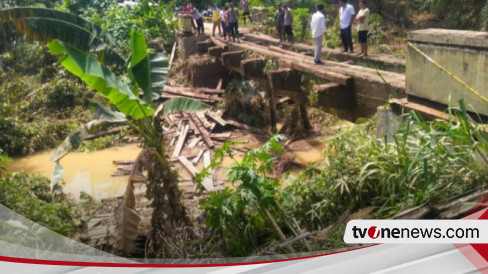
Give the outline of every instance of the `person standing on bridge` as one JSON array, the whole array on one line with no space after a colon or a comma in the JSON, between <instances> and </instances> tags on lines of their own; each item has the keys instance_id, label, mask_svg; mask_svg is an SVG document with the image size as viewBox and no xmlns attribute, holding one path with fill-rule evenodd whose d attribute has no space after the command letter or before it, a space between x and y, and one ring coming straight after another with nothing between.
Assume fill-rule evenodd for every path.
<instances>
[{"instance_id":1,"label":"person standing on bridge","mask_svg":"<svg viewBox=\"0 0 488 274\"><path fill-rule=\"evenodd\" d=\"M284 39L284 29L283 31L284 26L284 22L285 12L281 4L278 4L277 7L275 18L275 25L281 43Z\"/></svg>"},{"instance_id":2,"label":"person standing on bridge","mask_svg":"<svg viewBox=\"0 0 488 274\"><path fill-rule=\"evenodd\" d=\"M347 0L340 0L339 4L341 7L339 11L340 21L340 30L343 47L344 48L343 52L348 52L348 48L352 54L354 52L353 47L352 34L351 27L355 17L355 10L353 6L347 3Z\"/></svg>"},{"instance_id":3,"label":"person standing on bridge","mask_svg":"<svg viewBox=\"0 0 488 274\"><path fill-rule=\"evenodd\" d=\"M226 6L222 6L221 12L220 14L222 27L224 40L227 40L228 35L229 36L229 41L230 39L229 29L227 25L228 21L227 19L228 15L228 9Z\"/></svg>"},{"instance_id":4,"label":"person standing on bridge","mask_svg":"<svg viewBox=\"0 0 488 274\"><path fill-rule=\"evenodd\" d=\"M204 34L204 27L203 18L199 12L195 7L191 6L191 14L193 15L193 19L195 20L197 27L197 33L200 34Z\"/></svg>"},{"instance_id":5,"label":"person standing on bridge","mask_svg":"<svg viewBox=\"0 0 488 274\"><path fill-rule=\"evenodd\" d=\"M217 6L214 6L212 11L212 15L213 27L212 36L215 36L215 31L217 27L218 29L219 35L222 35L221 22L221 12L218 8Z\"/></svg>"},{"instance_id":6,"label":"person standing on bridge","mask_svg":"<svg viewBox=\"0 0 488 274\"><path fill-rule=\"evenodd\" d=\"M230 4L230 8L227 13L228 13L227 16L228 23L227 24L230 30L232 37L233 41L235 42L237 38L237 42L240 42L239 38L238 23L239 14L238 11L232 3Z\"/></svg>"},{"instance_id":7,"label":"person standing on bridge","mask_svg":"<svg viewBox=\"0 0 488 274\"><path fill-rule=\"evenodd\" d=\"M252 19L250 14L249 5L250 4L248 0L241 0L241 5L243 9L243 16L244 26L246 23L246 18L249 18L249 20L251 23L252 25Z\"/></svg>"},{"instance_id":8,"label":"person standing on bridge","mask_svg":"<svg viewBox=\"0 0 488 274\"><path fill-rule=\"evenodd\" d=\"M368 54L368 48L367 39L369 28L369 20L370 12L366 5L366 0L360 0L359 5L360 9L355 19L358 23L358 40L361 46L361 51L358 56L367 56Z\"/></svg>"},{"instance_id":9,"label":"person standing on bridge","mask_svg":"<svg viewBox=\"0 0 488 274\"><path fill-rule=\"evenodd\" d=\"M325 64L320 60L321 48L322 50L323 36L325 35L327 39L327 31L325 19L324 9L324 5L318 3L317 7L317 11L313 15L311 20L311 24L312 36L314 40L316 48L315 47L314 60L315 64L320 65Z\"/></svg>"},{"instance_id":10,"label":"person standing on bridge","mask_svg":"<svg viewBox=\"0 0 488 274\"><path fill-rule=\"evenodd\" d=\"M282 7L284 7L284 14L285 12L284 19L284 31L287 42L292 43L293 43L294 38L293 37L293 31L292 27L293 21L293 16L292 11L288 4L286 4Z\"/></svg>"}]
</instances>

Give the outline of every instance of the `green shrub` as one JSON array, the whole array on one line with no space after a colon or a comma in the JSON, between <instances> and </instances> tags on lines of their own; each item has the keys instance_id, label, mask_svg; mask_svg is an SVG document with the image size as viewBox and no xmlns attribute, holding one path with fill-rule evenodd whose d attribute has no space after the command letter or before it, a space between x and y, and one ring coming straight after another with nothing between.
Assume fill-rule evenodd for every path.
<instances>
[{"instance_id":1,"label":"green shrub","mask_svg":"<svg viewBox=\"0 0 488 274\"><path fill-rule=\"evenodd\" d=\"M292 10L294 17L293 25L293 29L295 40L295 41L300 42L310 42L311 40L311 35L310 24L311 16L310 12L308 8L297 8L299 9L294 9Z\"/></svg>"},{"instance_id":2,"label":"green shrub","mask_svg":"<svg viewBox=\"0 0 488 274\"><path fill-rule=\"evenodd\" d=\"M74 207L61 196L56 196L51 193L49 179L39 176L35 176L24 173L15 173L10 176L4 176L0 177L0 203L21 215L60 234L67 236L72 236L76 230L82 226L82 222L78 219L82 216L78 208Z\"/></svg>"},{"instance_id":3,"label":"green shrub","mask_svg":"<svg viewBox=\"0 0 488 274\"><path fill-rule=\"evenodd\" d=\"M376 213L379 218L389 217L402 209L430 202L436 202L485 184L487 173L485 167L488 142L488 135L467 117L465 110L454 110L459 122L451 125L449 121L439 120L427 123L414 113L407 116L399 131L388 141L384 139L376 139L376 126L374 120L358 126L341 134L331 141L324 154L326 158L326 166L322 171L317 173L312 170L304 171L295 182L285 190L282 196L295 201L288 208L296 218L301 220L301 224L308 225L311 230L322 228L335 220L346 210L356 211L362 208L373 206L377 208Z\"/></svg>"},{"instance_id":4,"label":"green shrub","mask_svg":"<svg viewBox=\"0 0 488 274\"><path fill-rule=\"evenodd\" d=\"M386 32L382 30L383 26L383 19L380 14L374 13L370 15L369 24L369 29L368 36L371 43L377 46L383 43L383 39L384 40L386 36Z\"/></svg>"}]
</instances>

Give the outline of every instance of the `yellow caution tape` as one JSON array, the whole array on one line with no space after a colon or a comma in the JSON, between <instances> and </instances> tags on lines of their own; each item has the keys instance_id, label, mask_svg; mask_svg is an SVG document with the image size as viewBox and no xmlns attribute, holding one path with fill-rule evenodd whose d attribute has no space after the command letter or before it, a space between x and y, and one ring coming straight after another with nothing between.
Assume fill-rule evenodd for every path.
<instances>
[{"instance_id":1,"label":"yellow caution tape","mask_svg":"<svg viewBox=\"0 0 488 274\"><path fill-rule=\"evenodd\" d=\"M211 16L201 16L206 20L213 20L213 17ZM251 15L242 15L244 16L239 16L239 19L247 18L251 18Z\"/></svg>"},{"instance_id":2,"label":"yellow caution tape","mask_svg":"<svg viewBox=\"0 0 488 274\"><path fill-rule=\"evenodd\" d=\"M415 50L417 52L425 58L431 63L435 65L436 67L440 69L453 79L462 85L468 90L483 100L483 101L488 102L488 98L482 95L477 91L452 73L446 69L430 57L415 46L412 43L408 42L408 46Z\"/></svg>"}]
</instances>

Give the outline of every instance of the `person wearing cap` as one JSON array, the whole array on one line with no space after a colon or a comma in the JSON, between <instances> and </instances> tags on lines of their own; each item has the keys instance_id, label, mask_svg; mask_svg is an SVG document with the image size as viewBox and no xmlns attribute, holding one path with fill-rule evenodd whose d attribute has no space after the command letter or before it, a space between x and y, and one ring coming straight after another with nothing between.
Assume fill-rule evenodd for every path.
<instances>
[{"instance_id":1,"label":"person wearing cap","mask_svg":"<svg viewBox=\"0 0 488 274\"><path fill-rule=\"evenodd\" d=\"M283 27L285 35L287 42L292 43L293 43L294 38L293 37L293 31L292 27L293 21L293 16L292 11L288 4L284 4L286 5L283 5L285 14L284 17L284 27Z\"/></svg>"},{"instance_id":2,"label":"person wearing cap","mask_svg":"<svg viewBox=\"0 0 488 274\"><path fill-rule=\"evenodd\" d=\"M366 0L360 0L359 5L360 9L355 19L358 23L357 29L358 33L358 40L361 46L361 51L358 56L367 56L368 54L368 46L367 42L369 27L369 20L370 12L366 4Z\"/></svg>"},{"instance_id":3,"label":"person wearing cap","mask_svg":"<svg viewBox=\"0 0 488 274\"><path fill-rule=\"evenodd\" d=\"M352 34L351 27L355 17L355 11L353 6L347 3L347 0L340 0L339 3L341 7L339 11L340 23L340 30L343 48L344 48L343 52L347 52L348 48L352 54L354 52L353 47Z\"/></svg>"},{"instance_id":4,"label":"person wearing cap","mask_svg":"<svg viewBox=\"0 0 488 274\"><path fill-rule=\"evenodd\" d=\"M324 5L318 3L317 7L317 11L312 15L311 24L312 36L314 40L316 48L314 54L314 60L315 64L320 65L325 64L320 60L321 48L322 50L323 36L325 35L327 39L327 31L324 12Z\"/></svg>"},{"instance_id":5,"label":"person wearing cap","mask_svg":"<svg viewBox=\"0 0 488 274\"><path fill-rule=\"evenodd\" d=\"M285 13L283 8L281 4L278 4L275 16L275 25L281 43L284 39L284 29L283 31L284 23L284 19Z\"/></svg>"}]
</instances>

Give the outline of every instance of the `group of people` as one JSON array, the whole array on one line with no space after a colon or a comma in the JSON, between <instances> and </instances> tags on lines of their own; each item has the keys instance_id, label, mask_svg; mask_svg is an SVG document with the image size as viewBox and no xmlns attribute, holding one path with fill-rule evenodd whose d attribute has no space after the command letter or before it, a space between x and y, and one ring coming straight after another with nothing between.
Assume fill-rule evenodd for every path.
<instances>
[{"instance_id":1,"label":"group of people","mask_svg":"<svg viewBox=\"0 0 488 274\"><path fill-rule=\"evenodd\" d=\"M352 37L352 26L353 22L357 22L358 39L361 46L361 52L357 55L362 56L367 56L367 40L369 25L369 18L370 12L366 4L366 0L359 0L359 6L360 10L356 16L354 7L345 0L340 0L339 18L340 20L340 31L343 48L343 52L349 52L354 53ZM311 27L312 35L316 46L314 54L314 63L321 66L323 63L320 59L320 55L323 43L324 35L327 40L327 30L325 16L324 5L318 3L317 10L312 16L310 27ZM275 23L280 41L293 42L293 34L292 30L293 16L291 9L288 5L284 5L278 4L275 18Z\"/></svg>"},{"instance_id":2,"label":"group of people","mask_svg":"<svg viewBox=\"0 0 488 274\"><path fill-rule=\"evenodd\" d=\"M340 5L341 7L339 12L340 20L340 28L341 36L343 47L343 52L348 52L348 49L352 54L354 51L353 47L352 34L352 23L357 21L358 40L361 46L361 52L358 54L362 56L367 56L367 39L369 28L369 20L370 12L367 7L366 0L359 0L359 7L360 9L356 16L354 7L345 0L340 0Z\"/></svg>"},{"instance_id":3,"label":"group of people","mask_svg":"<svg viewBox=\"0 0 488 274\"><path fill-rule=\"evenodd\" d=\"M225 5L221 8L214 6L212 9L212 18L213 26L212 35L215 36L215 31L218 30L219 35L223 35L224 39L227 40L239 41L239 29L238 20L240 15L238 9L234 6L235 5L231 3L226 6ZM198 11L192 4L193 3L189 3L183 7L181 11L182 14L191 14L194 20L193 25L198 34L203 34L204 30L203 17ZM249 7L250 4L248 0L241 0L241 4L243 11L242 17L245 25L247 18L252 24Z\"/></svg>"},{"instance_id":4,"label":"group of people","mask_svg":"<svg viewBox=\"0 0 488 274\"><path fill-rule=\"evenodd\" d=\"M285 5L278 4L275 17L275 24L278 34L280 41L286 41L292 43L293 41L293 31L292 27L293 21L293 16L292 11L288 4L283 4Z\"/></svg>"},{"instance_id":5,"label":"group of people","mask_svg":"<svg viewBox=\"0 0 488 274\"><path fill-rule=\"evenodd\" d=\"M198 34L203 34L204 32L204 28L203 17L199 12L193 5L190 1L187 5L183 6L181 10L182 15L183 14L189 14L193 16L193 28L196 29L196 30Z\"/></svg>"},{"instance_id":6,"label":"group of people","mask_svg":"<svg viewBox=\"0 0 488 274\"><path fill-rule=\"evenodd\" d=\"M213 14L212 18L213 26L212 36L215 36L215 30L218 29L219 35L223 35L224 40L230 40L232 37L233 41L239 41L239 27L238 23L239 15L238 9L231 3L229 7L223 6L220 10L216 5L213 9ZM245 2L249 3L247 0Z\"/></svg>"}]
</instances>

